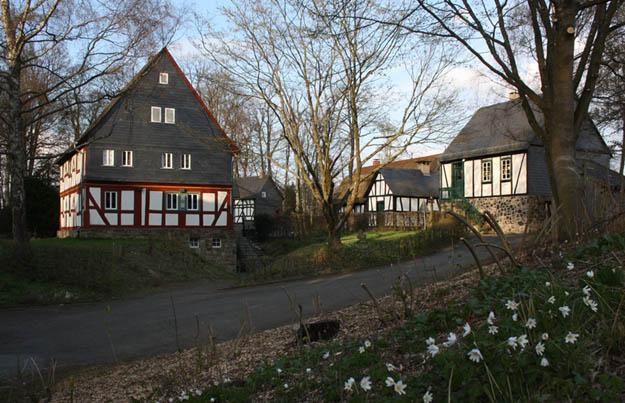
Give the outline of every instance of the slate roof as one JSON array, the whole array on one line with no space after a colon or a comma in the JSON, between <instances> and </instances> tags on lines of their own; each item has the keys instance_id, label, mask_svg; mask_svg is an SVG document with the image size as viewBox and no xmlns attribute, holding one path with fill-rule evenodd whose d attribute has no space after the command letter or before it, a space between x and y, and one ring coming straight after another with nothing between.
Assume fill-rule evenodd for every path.
<instances>
[{"instance_id":1,"label":"slate roof","mask_svg":"<svg viewBox=\"0 0 625 403\"><path fill-rule=\"evenodd\" d=\"M75 143L72 147L65 151L56 162L59 166L67 160L79 149L85 146L90 135L99 124L124 97L128 93L132 90L142 77L146 75L158 61L161 57L168 57L199 102L210 120L214 123L220 133L230 145L233 152L238 151L238 147L227 135L223 129L216 120L199 95L188 80L166 47L157 54L149 58L148 63L125 85L117 96L113 98L95 120L85 131Z\"/></svg>"},{"instance_id":2,"label":"slate roof","mask_svg":"<svg viewBox=\"0 0 625 403\"><path fill-rule=\"evenodd\" d=\"M621 176L619 173L604 166L596 163L592 161L576 161L578 170L582 176L587 174L591 178L596 180L615 189L620 187L620 180Z\"/></svg>"},{"instance_id":3,"label":"slate roof","mask_svg":"<svg viewBox=\"0 0 625 403\"><path fill-rule=\"evenodd\" d=\"M440 173L425 175L421 171L416 169L392 168L387 167L380 170L379 174L382 175L385 181L395 196L418 197L438 197L439 187L439 177Z\"/></svg>"},{"instance_id":4,"label":"slate roof","mask_svg":"<svg viewBox=\"0 0 625 403\"><path fill-rule=\"evenodd\" d=\"M259 195L267 182L267 181L271 181L278 192L280 196L284 198L281 191L272 179L270 175L261 176L257 176L237 178L234 179L233 190L233 198L246 199L254 198Z\"/></svg>"},{"instance_id":5,"label":"slate roof","mask_svg":"<svg viewBox=\"0 0 625 403\"><path fill-rule=\"evenodd\" d=\"M469 121L449 145L440 157L441 161L450 161L465 158L469 158L523 150L527 149L531 145L542 145L540 140L531 128L521 104L520 98L489 106L478 109ZM583 126L577 145L577 149L590 150L605 153L610 153L609 149L601 137L598 131L589 119ZM544 119L538 108L534 107L535 115L539 124L543 125Z\"/></svg>"},{"instance_id":6,"label":"slate roof","mask_svg":"<svg viewBox=\"0 0 625 403\"><path fill-rule=\"evenodd\" d=\"M403 160L398 160L388 163L384 169L389 168L403 168L413 170L417 170L423 162L429 161L430 172L434 174L439 172L439 162L440 154L436 154L434 155L426 156ZM364 200L375 177L375 174L365 181L362 181L359 187L358 197L356 203L364 203ZM342 199L346 198L349 178L345 178L339 186L336 193L338 199ZM361 177L365 177L369 173L377 166L373 165L367 166L361 168Z\"/></svg>"}]
</instances>

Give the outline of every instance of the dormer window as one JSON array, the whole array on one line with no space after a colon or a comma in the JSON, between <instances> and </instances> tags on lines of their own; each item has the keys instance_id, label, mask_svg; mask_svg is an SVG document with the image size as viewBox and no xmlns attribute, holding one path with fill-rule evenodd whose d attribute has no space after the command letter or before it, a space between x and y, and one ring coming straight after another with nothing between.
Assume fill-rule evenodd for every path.
<instances>
[{"instance_id":1,"label":"dormer window","mask_svg":"<svg viewBox=\"0 0 625 403\"><path fill-rule=\"evenodd\" d=\"M107 150L103 150L103 160L102 165L105 166L114 166L114 150L108 149Z\"/></svg>"},{"instance_id":2,"label":"dormer window","mask_svg":"<svg viewBox=\"0 0 625 403\"><path fill-rule=\"evenodd\" d=\"M172 124L176 123L175 122L175 109L173 108L165 108L165 123Z\"/></svg>"},{"instance_id":3,"label":"dormer window","mask_svg":"<svg viewBox=\"0 0 625 403\"><path fill-rule=\"evenodd\" d=\"M168 83L168 73L161 72L159 75L159 84L167 85Z\"/></svg>"},{"instance_id":4,"label":"dormer window","mask_svg":"<svg viewBox=\"0 0 625 403\"><path fill-rule=\"evenodd\" d=\"M152 106L151 109L151 122L155 122L160 123L161 121L161 108L159 107Z\"/></svg>"}]
</instances>

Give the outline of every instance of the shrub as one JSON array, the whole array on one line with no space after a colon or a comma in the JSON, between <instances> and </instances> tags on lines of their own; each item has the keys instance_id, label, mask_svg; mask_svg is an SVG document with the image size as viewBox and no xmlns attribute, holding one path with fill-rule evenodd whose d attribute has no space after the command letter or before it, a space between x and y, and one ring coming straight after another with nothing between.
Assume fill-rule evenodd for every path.
<instances>
[{"instance_id":1,"label":"shrub","mask_svg":"<svg viewBox=\"0 0 625 403\"><path fill-rule=\"evenodd\" d=\"M258 240L263 241L267 240L273 231L275 224L275 219L272 215L266 214L256 214L254 218L255 222L255 226Z\"/></svg>"}]
</instances>

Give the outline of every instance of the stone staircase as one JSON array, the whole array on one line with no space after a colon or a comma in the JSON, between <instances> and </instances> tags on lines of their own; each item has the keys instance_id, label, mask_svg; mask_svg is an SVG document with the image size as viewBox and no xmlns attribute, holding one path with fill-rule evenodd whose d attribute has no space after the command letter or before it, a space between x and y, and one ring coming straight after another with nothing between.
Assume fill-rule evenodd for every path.
<instances>
[{"instance_id":1,"label":"stone staircase","mask_svg":"<svg viewBox=\"0 0 625 403\"><path fill-rule=\"evenodd\" d=\"M262 248L249 237L239 235L237 242L237 266L239 272L249 273L265 267L262 261L262 258L265 254Z\"/></svg>"}]
</instances>

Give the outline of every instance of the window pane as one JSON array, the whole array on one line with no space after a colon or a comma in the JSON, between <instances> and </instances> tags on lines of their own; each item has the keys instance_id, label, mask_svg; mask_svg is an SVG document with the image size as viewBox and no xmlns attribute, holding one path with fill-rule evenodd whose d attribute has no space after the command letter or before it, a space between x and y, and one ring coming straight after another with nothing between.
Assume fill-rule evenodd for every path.
<instances>
[{"instance_id":1,"label":"window pane","mask_svg":"<svg viewBox=\"0 0 625 403\"><path fill-rule=\"evenodd\" d=\"M159 107L151 107L151 122L161 122L161 108Z\"/></svg>"},{"instance_id":2,"label":"window pane","mask_svg":"<svg viewBox=\"0 0 625 403\"><path fill-rule=\"evenodd\" d=\"M167 123L171 124L175 123L175 109L171 108L165 108L165 123Z\"/></svg>"}]
</instances>

